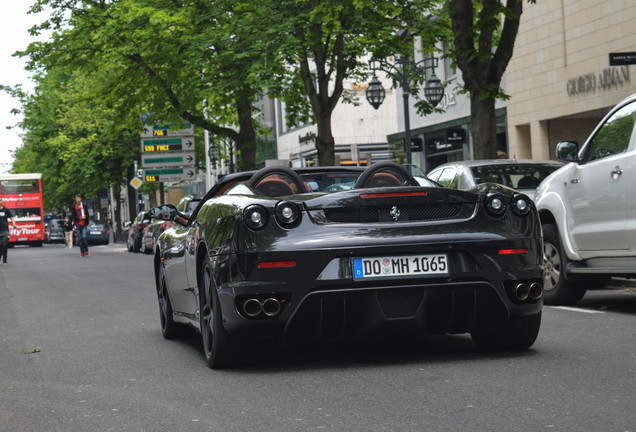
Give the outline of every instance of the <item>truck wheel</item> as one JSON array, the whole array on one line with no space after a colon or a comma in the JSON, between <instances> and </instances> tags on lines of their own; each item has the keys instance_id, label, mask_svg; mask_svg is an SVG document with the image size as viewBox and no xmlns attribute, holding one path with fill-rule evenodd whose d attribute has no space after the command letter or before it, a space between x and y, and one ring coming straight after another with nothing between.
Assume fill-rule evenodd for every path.
<instances>
[{"instance_id":1,"label":"truck wheel","mask_svg":"<svg viewBox=\"0 0 636 432\"><path fill-rule=\"evenodd\" d=\"M544 260L545 264L544 283L544 303L552 305L572 305L579 301L584 295L586 290L584 281L577 281L570 278L566 275L565 270L569 261L562 247L557 227L553 224L543 225L544 245Z\"/></svg>"}]
</instances>

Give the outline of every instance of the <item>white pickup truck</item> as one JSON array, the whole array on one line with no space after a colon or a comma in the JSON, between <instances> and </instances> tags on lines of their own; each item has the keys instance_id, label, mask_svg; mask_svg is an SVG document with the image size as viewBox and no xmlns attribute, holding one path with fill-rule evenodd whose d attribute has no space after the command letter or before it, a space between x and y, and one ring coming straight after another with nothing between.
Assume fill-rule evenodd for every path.
<instances>
[{"instance_id":1,"label":"white pickup truck","mask_svg":"<svg viewBox=\"0 0 636 432\"><path fill-rule=\"evenodd\" d=\"M574 304L582 298L588 288L600 287L607 284L612 276L634 278L636 274L636 93L622 101L610 110L581 147L576 142L564 141L557 143L556 157L568 163L547 177L538 188L535 200L543 225L545 265L544 299L546 304Z\"/></svg>"}]
</instances>

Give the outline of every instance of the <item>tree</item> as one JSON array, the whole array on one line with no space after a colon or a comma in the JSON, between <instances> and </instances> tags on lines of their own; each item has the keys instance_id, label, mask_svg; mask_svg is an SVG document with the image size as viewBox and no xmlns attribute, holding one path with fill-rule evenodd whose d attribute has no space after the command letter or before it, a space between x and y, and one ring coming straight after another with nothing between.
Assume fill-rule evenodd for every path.
<instances>
[{"instance_id":1,"label":"tree","mask_svg":"<svg viewBox=\"0 0 636 432\"><path fill-rule=\"evenodd\" d=\"M36 77L36 87L33 95L20 94L24 117L20 125L25 131L22 146L15 151L15 161L11 172L41 172L43 176L44 205L47 210L61 211L70 204L75 194L80 192L89 197L96 196L99 189L121 182L139 150L139 141L136 128L120 118L118 105L99 92L100 77L95 75L87 76L68 69L58 68L54 71Z\"/></svg>"},{"instance_id":2,"label":"tree","mask_svg":"<svg viewBox=\"0 0 636 432\"><path fill-rule=\"evenodd\" d=\"M476 159L495 158L497 153L495 104L496 98L507 98L501 87L501 79L511 58L523 8L523 0L507 0L505 6L501 0L445 0L448 13L451 19L454 36L454 51L456 63L462 73L464 88L470 96L471 114L471 131ZM527 0L533 4L534 0Z\"/></svg>"},{"instance_id":3,"label":"tree","mask_svg":"<svg viewBox=\"0 0 636 432\"><path fill-rule=\"evenodd\" d=\"M412 40L399 37L395 31L405 28L415 29L428 37L436 34L439 28L437 22L427 19L433 2L426 0L406 0L395 2L380 0L261 0L260 5L264 31L278 57L282 59L283 68L278 75L280 85L270 82L268 86L271 92L284 99L292 116L290 122L311 120L317 127L316 145L320 165L331 165L335 163L334 152L335 143L331 127L331 117L338 101L357 103L343 96L343 80L350 78L364 80L369 76L368 66L362 61L371 53L382 57L412 52Z\"/></svg>"},{"instance_id":4,"label":"tree","mask_svg":"<svg viewBox=\"0 0 636 432\"><path fill-rule=\"evenodd\" d=\"M23 54L31 57L32 67L50 68L71 64L81 71L108 70L110 74L105 78L112 95L127 100L127 113L151 113L154 119L165 121L186 120L215 134L231 138L241 153L241 161L245 169L254 168L255 146L258 126L253 117L253 102L262 91L255 70L260 67L262 57L259 43L251 23L257 17L236 9L242 4L226 0L210 2L194 0L188 1L152 0L85 1L75 0L37 0L34 10L47 6L54 9L51 19L40 25L38 29L54 27L57 31L52 42L31 45ZM204 99L210 109L209 117L204 114Z\"/></svg>"}]
</instances>

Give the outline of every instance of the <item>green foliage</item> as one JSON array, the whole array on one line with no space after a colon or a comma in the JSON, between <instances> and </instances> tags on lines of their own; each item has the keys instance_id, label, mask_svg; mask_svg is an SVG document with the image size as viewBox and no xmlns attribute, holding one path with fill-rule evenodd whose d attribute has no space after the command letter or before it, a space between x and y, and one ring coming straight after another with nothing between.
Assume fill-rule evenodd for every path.
<instances>
[{"instance_id":1,"label":"green foliage","mask_svg":"<svg viewBox=\"0 0 636 432\"><path fill-rule=\"evenodd\" d=\"M261 11L262 20L261 27L264 36L275 48L278 69L272 68L267 88L270 92L286 102L287 120L288 125L301 124L311 121L317 125L318 134L316 142L320 164L332 164L334 157L334 140L330 130L331 115L338 102L358 103L354 98L343 97L343 80L348 79L359 82L366 81L370 72L364 58L371 55L386 57L402 53L412 53L412 38L404 38L395 34L396 30L407 28L423 38L425 46L429 49L441 27L437 22L427 19L431 8L436 2L428 0L407 0L392 2L381 0L255 0L256 7Z\"/></svg>"},{"instance_id":2,"label":"green foliage","mask_svg":"<svg viewBox=\"0 0 636 432\"><path fill-rule=\"evenodd\" d=\"M98 190L126 178L126 169L138 155L139 143L136 126L121 121L115 100L106 105L93 102L104 98L99 91L99 83L103 82L99 75L85 75L76 71L57 68L54 72L37 76L35 94L21 97L24 119L20 125L26 131L23 138L23 145L16 150L12 173L41 172L43 176L44 204L46 210L62 210L71 203L75 194L79 192L89 197L96 196Z\"/></svg>"}]
</instances>

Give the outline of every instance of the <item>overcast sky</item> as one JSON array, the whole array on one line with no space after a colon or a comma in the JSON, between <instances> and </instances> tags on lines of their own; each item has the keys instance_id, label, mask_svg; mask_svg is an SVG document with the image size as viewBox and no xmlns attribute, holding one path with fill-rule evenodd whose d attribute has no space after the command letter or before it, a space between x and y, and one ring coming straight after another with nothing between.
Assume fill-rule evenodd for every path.
<instances>
[{"instance_id":1,"label":"overcast sky","mask_svg":"<svg viewBox=\"0 0 636 432\"><path fill-rule=\"evenodd\" d=\"M31 90L33 86L30 77L24 69L24 62L22 58L11 57L14 52L25 49L31 41L35 41L28 35L28 29L43 20L43 16L27 15L27 12L33 0L2 0L3 23L0 27L0 63L0 84L13 86L21 83L25 89ZM4 92L0 92L0 173L7 173L10 168L13 159L10 152L21 145L20 130L16 129L7 130L7 126L13 126L22 119L10 113L13 108L20 108L19 103Z\"/></svg>"}]
</instances>

